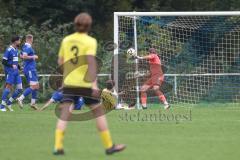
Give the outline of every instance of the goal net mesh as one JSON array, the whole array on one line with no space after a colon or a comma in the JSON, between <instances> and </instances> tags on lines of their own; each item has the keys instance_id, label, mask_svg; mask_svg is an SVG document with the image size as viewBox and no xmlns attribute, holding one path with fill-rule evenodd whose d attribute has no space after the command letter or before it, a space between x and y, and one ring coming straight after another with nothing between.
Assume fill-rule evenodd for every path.
<instances>
[{"instance_id":1,"label":"goal net mesh","mask_svg":"<svg viewBox=\"0 0 240 160\"><path fill-rule=\"evenodd\" d=\"M118 16L118 32L118 92L125 91L120 97L120 101L136 104L136 99L140 94L137 88L140 88L149 77L149 65L148 61L140 60L138 62L128 56L126 52L129 47L137 48L137 55L142 56L147 55L150 47L156 48L162 63L162 67L165 75L165 80L161 88L168 101L173 104L187 103L193 104L201 102L240 102L240 16L167 16L163 17L159 16L136 16L134 21L134 16ZM148 103L159 103L158 99L154 94L153 90L148 90ZM136 32L137 46L134 45L135 39L134 24L136 21Z\"/></svg>"}]
</instances>

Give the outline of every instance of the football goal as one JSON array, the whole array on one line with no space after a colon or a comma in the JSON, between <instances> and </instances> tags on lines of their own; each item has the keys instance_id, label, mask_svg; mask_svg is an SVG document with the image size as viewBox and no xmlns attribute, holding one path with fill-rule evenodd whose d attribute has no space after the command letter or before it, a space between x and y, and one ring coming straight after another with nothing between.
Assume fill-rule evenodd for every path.
<instances>
[{"instance_id":1,"label":"football goal","mask_svg":"<svg viewBox=\"0 0 240 160\"><path fill-rule=\"evenodd\" d=\"M149 76L149 62L147 61L134 59L128 56L125 52L130 48L134 48L139 56L147 55L149 48L155 48L161 60L161 66L164 72L165 78L164 82L160 89L165 95L170 103L174 105L181 104L194 104L202 102L224 102L235 103L240 102L240 12L234 12L114 12L114 42L117 46L114 52L114 57L113 62L114 66L113 75L117 88L117 92L124 92L119 96L119 100L127 103L138 104L135 106L140 107L140 89ZM148 93L148 99L149 103L159 103L151 90Z\"/></svg>"}]
</instances>

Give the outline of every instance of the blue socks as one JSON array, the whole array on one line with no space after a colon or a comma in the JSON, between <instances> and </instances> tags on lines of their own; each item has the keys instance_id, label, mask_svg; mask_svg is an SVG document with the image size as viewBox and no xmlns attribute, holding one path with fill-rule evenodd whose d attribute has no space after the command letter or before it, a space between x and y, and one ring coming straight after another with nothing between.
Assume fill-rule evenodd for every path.
<instances>
[{"instance_id":1,"label":"blue socks","mask_svg":"<svg viewBox=\"0 0 240 160\"><path fill-rule=\"evenodd\" d=\"M37 91L39 90L36 89L34 90L32 90L32 95L31 104L35 104L36 103L37 95Z\"/></svg>"},{"instance_id":2,"label":"blue socks","mask_svg":"<svg viewBox=\"0 0 240 160\"><path fill-rule=\"evenodd\" d=\"M10 95L11 90L7 88L5 88L2 94L2 102L0 107L7 105L11 105L13 101L17 98L20 93L21 95L22 89L17 89L13 92L12 97L11 96L8 101L8 97L9 93ZM32 94L32 104L35 104L37 97L37 91L39 90L33 90L29 87L30 88L25 89L23 93L19 98L23 100L26 97L31 94Z\"/></svg>"},{"instance_id":3,"label":"blue socks","mask_svg":"<svg viewBox=\"0 0 240 160\"><path fill-rule=\"evenodd\" d=\"M20 93L21 95L22 89L16 89L12 95L9 99L7 103L7 105L11 105L13 101L17 98Z\"/></svg>"},{"instance_id":4,"label":"blue socks","mask_svg":"<svg viewBox=\"0 0 240 160\"><path fill-rule=\"evenodd\" d=\"M29 95L32 94L31 104L35 104L36 103L37 95L37 91L39 90L35 89L34 90L29 87L30 88L25 89L23 93L19 98L21 100L22 100Z\"/></svg>"},{"instance_id":5,"label":"blue socks","mask_svg":"<svg viewBox=\"0 0 240 160\"><path fill-rule=\"evenodd\" d=\"M32 90L32 99L37 99L37 91L39 90L36 89L34 90Z\"/></svg>"},{"instance_id":6,"label":"blue socks","mask_svg":"<svg viewBox=\"0 0 240 160\"><path fill-rule=\"evenodd\" d=\"M23 96L26 97L30 94L31 94L33 90L29 87L30 88L25 89L23 93Z\"/></svg>"},{"instance_id":7,"label":"blue socks","mask_svg":"<svg viewBox=\"0 0 240 160\"><path fill-rule=\"evenodd\" d=\"M6 105L7 104L3 104L4 102L7 103L8 96L11 91L10 89L6 88L5 88L2 94L2 101L2 105Z\"/></svg>"},{"instance_id":8,"label":"blue socks","mask_svg":"<svg viewBox=\"0 0 240 160\"><path fill-rule=\"evenodd\" d=\"M19 96L20 93L21 95L22 89L16 89L12 95L12 98L15 99Z\"/></svg>"}]
</instances>

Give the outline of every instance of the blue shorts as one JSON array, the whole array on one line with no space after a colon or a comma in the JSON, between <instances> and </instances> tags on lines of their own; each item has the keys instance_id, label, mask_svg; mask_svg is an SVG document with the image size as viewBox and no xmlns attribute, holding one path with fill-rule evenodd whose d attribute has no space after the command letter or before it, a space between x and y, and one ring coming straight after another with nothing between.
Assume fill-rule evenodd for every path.
<instances>
[{"instance_id":1,"label":"blue shorts","mask_svg":"<svg viewBox=\"0 0 240 160\"><path fill-rule=\"evenodd\" d=\"M5 74L6 76L6 83L13 85L15 85L22 84L22 80L20 75L18 71L12 71L14 72L9 72Z\"/></svg>"},{"instance_id":2,"label":"blue shorts","mask_svg":"<svg viewBox=\"0 0 240 160\"><path fill-rule=\"evenodd\" d=\"M81 110L81 109L84 104L84 100L81 96L78 100L75 100L74 105L74 110Z\"/></svg>"},{"instance_id":3,"label":"blue shorts","mask_svg":"<svg viewBox=\"0 0 240 160\"><path fill-rule=\"evenodd\" d=\"M52 95L51 99L55 101L53 102L61 102L62 98L63 100L63 95L62 91L55 91ZM84 104L84 99L81 97L77 99L74 99L74 110L80 110Z\"/></svg>"},{"instance_id":4,"label":"blue shorts","mask_svg":"<svg viewBox=\"0 0 240 160\"><path fill-rule=\"evenodd\" d=\"M63 93L58 91L55 91L52 95L51 99L52 99L56 102L60 102L61 101L63 97Z\"/></svg>"},{"instance_id":5,"label":"blue shorts","mask_svg":"<svg viewBox=\"0 0 240 160\"><path fill-rule=\"evenodd\" d=\"M37 71L33 70L27 70L23 72L25 73L24 74L27 80L27 81L30 85L34 85L38 83L38 76Z\"/></svg>"}]
</instances>

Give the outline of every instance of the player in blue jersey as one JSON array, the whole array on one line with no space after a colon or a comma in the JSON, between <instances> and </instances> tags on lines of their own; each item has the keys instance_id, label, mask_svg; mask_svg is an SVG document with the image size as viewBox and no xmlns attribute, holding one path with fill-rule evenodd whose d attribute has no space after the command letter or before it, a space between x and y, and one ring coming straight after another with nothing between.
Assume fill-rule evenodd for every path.
<instances>
[{"instance_id":1,"label":"player in blue jersey","mask_svg":"<svg viewBox=\"0 0 240 160\"><path fill-rule=\"evenodd\" d=\"M60 90L54 92L52 95L52 96L48 101L40 110L41 111L45 110L49 105L53 103L60 102L63 98L63 93L61 89L58 89ZM80 110L84 104L84 101L82 97L81 97L76 101L74 103L74 109L76 110Z\"/></svg>"},{"instance_id":2,"label":"player in blue jersey","mask_svg":"<svg viewBox=\"0 0 240 160\"><path fill-rule=\"evenodd\" d=\"M33 41L33 35L29 34L27 35L26 36L26 42L24 45L23 44L21 57L24 61L24 67L23 71L28 83L29 83L29 87L25 89L22 95L18 98L17 99L18 102L22 109L23 105L23 101L28 95L32 94L31 103L31 108L32 108L36 110L38 109L36 105L37 93L37 92L39 88L38 76L36 68L36 61L38 58L35 51L32 47Z\"/></svg>"},{"instance_id":3,"label":"player in blue jersey","mask_svg":"<svg viewBox=\"0 0 240 160\"><path fill-rule=\"evenodd\" d=\"M19 71L20 67L18 63L18 48L20 45L21 41L19 36L14 36L11 41L12 43L6 50L4 54L2 59L2 63L4 67L4 71L6 76L6 82L5 87L2 94L2 100L0 108L1 111L6 111L6 107L11 111L13 111L11 104L16 97L22 92L22 79L21 79ZM16 85L16 89L13 93L10 99L8 101L8 96L10 93L14 85Z\"/></svg>"}]
</instances>

